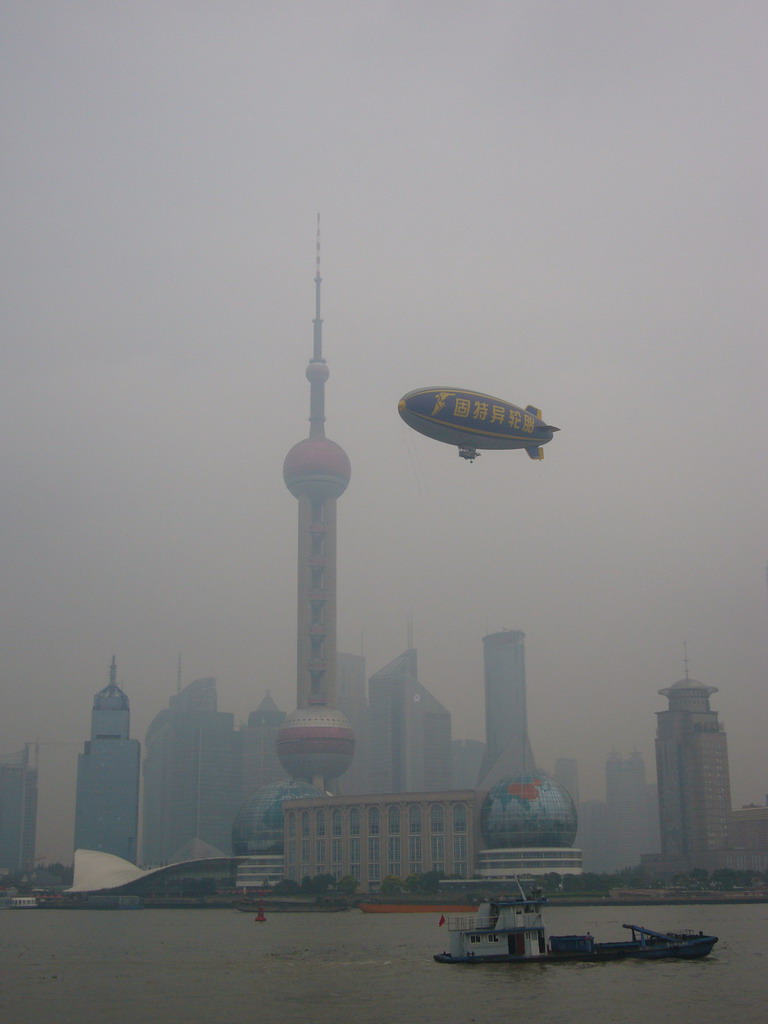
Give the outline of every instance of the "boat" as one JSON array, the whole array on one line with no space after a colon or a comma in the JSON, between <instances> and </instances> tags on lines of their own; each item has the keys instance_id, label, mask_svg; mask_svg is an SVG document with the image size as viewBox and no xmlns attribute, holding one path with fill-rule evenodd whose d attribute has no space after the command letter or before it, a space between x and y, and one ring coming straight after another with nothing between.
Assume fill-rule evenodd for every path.
<instances>
[{"instance_id":1,"label":"boat","mask_svg":"<svg viewBox=\"0 0 768 1024\"><path fill-rule=\"evenodd\" d=\"M475 905L465 904L421 903L393 903L363 902L358 904L358 909L365 913L375 914L394 913L434 913L438 912L460 914L472 913L477 909Z\"/></svg>"},{"instance_id":2,"label":"boat","mask_svg":"<svg viewBox=\"0 0 768 1024\"><path fill-rule=\"evenodd\" d=\"M38 907L38 901L36 897L32 896L13 896L2 901L2 909L33 909Z\"/></svg>"},{"instance_id":3,"label":"boat","mask_svg":"<svg viewBox=\"0 0 768 1024\"><path fill-rule=\"evenodd\" d=\"M624 959L694 959L708 955L717 941L717 937L687 930L678 932L660 932L632 924L624 924L624 928L631 930L631 940L598 943L591 934L550 936L548 941L541 908L547 903L540 890L533 890L527 896L518 882L520 895L483 900L475 916L441 918L441 924L447 924L450 940L450 950L433 956L438 963L551 963L573 961L593 962Z\"/></svg>"},{"instance_id":4,"label":"boat","mask_svg":"<svg viewBox=\"0 0 768 1024\"><path fill-rule=\"evenodd\" d=\"M266 897L254 899L245 899L236 901L233 905L236 910L246 913L257 913L260 906L264 912L274 913L299 912L339 912L349 910L351 904L345 899L336 899L319 896L317 897Z\"/></svg>"},{"instance_id":5,"label":"boat","mask_svg":"<svg viewBox=\"0 0 768 1024\"><path fill-rule=\"evenodd\" d=\"M38 905L40 909L81 910L126 910L143 909L144 905L142 900L139 896L128 894L94 894L84 893L82 894L58 894L41 900Z\"/></svg>"}]
</instances>

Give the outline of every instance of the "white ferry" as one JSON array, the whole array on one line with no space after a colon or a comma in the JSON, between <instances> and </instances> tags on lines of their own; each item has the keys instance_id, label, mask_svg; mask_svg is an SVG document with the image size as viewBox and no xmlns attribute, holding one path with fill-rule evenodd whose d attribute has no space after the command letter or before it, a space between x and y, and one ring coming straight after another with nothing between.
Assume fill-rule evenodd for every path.
<instances>
[{"instance_id":1,"label":"white ferry","mask_svg":"<svg viewBox=\"0 0 768 1024\"><path fill-rule=\"evenodd\" d=\"M38 902L36 897L30 896L14 896L10 897L5 897L0 904L0 908L5 909L29 909L38 907Z\"/></svg>"}]
</instances>

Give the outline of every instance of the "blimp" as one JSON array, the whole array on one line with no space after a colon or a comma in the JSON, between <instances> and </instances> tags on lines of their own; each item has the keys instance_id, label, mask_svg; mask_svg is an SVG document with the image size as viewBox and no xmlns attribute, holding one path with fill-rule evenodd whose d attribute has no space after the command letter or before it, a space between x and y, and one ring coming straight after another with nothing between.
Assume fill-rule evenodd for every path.
<instances>
[{"instance_id":1,"label":"blimp","mask_svg":"<svg viewBox=\"0 0 768 1024\"><path fill-rule=\"evenodd\" d=\"M495 450L524 449L530 458L538 460L543 459L543 445L552 440L554 433L560 429L543 421L541 410L532 405L521 408L507 401L484 394L459 388L432 387L413 390L402 397L398 405L399 414L409 427L433 439L457 447L459 456L471 462L479 455L478 449Z\"/></svg>"}]
</instances>

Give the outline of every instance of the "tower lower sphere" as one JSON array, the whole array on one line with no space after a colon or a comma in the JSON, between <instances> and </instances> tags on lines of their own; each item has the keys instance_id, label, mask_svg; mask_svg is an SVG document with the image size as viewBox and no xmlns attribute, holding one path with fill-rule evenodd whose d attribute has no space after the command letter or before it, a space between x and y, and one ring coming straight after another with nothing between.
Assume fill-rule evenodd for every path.
<instances>
[{"instance_id":1,"label":"tower lower sphere","mask_svg":"<svg viewBox=\"0 0 768 1024\"><path fill-rule=\"evenodd\" d=\"M288 716L278 734L277 743L278 756L284 768L293 778L304 779L318 788L323 788L326 780L332 780L346 772L352 762L355 745L354 733L346 716L338 709L323 707L313 708L299 708Z\"/></svg>"}]
</instances>

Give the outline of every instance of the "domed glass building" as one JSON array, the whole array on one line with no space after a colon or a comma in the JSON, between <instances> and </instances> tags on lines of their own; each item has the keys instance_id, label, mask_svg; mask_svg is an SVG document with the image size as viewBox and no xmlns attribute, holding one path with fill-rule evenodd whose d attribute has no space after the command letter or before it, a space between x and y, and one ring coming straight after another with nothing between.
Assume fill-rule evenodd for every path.
<instances>
[{"instance_id":1,"label":"domed glass building","mask_svg":"<svg viewBox=\"0 0 768 1024\"><path fill-rule=\"evenodd\" d=\"M492 787L483 804L481 812L481 831L486 844L492 848L549 847L571 847L575 840L578 822L576 809L572 798L562 785L542 772L521 772L503 779Z\"/></svg>"},{"instance_id":2,"label":"domed glass building","mask_svg":"<svg viewBox=\"0 0 768 1024\"><path fill-rule=\"evenodd\" d=\"M300 780L291 780L273 783L260 789L240 807L232 827L232 848L234 856L283 855L283 816L282 801L292 799L320 798L323 794L308 783Z\"/></svg>"}]
</instances>

